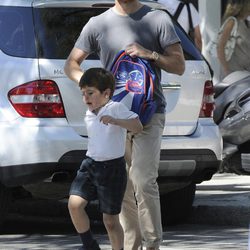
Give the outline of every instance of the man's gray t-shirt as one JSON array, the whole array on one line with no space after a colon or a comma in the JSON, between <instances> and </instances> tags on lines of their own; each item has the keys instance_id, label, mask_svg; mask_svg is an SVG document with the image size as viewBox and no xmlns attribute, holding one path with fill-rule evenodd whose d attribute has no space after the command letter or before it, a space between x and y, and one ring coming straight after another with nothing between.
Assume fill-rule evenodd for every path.
<instances>
[{"instance_id":1,"label":"man's gray t-shirt","mask_svg":"<svg viewBox=\"0 0 250 250\"><path fill-rule=\"evenodd\" d=\"M162 54L167 46L179 42L179 40L169 16L164 11L158 10L153 10L145 5L135 13L125 16L117 14L113 9L109 9L100 15L91 18L88 23L84 27L75 45L78 48L88 53L97 53L101 61L105 69L110 70L113 62L116 56L121 50L125 50L128 45L136 42L145 48ZM160 84L161 74L161 70L152 63L152 66L155 70L157 77L154 86L155 99L158 105L157 112L164 112L165 105L165 101L162 89Z\"/></svg>"}]
</instances>

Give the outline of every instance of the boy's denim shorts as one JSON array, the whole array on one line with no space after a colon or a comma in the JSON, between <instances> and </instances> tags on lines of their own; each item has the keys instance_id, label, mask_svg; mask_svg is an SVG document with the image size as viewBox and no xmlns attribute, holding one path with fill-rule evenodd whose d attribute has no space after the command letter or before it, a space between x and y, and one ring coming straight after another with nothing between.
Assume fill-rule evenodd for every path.
<instances>
[{"instance_id":1,"label":"boy's denim shorts","mask_svg":"<svg viewBox=\"0 0 250 250\"><path fill-rule=\"evenodd\" d=\"M84 159L80 167L74 180L71 185L70 195L76 195L81 197L88 201L95 200L97 199L99 201L100 211L107 214L115 215L120 213L127 182L127 178L126 165L124 157L106 161L94 161L93 159L89 158Z\"/></svg>"}]
</instances>

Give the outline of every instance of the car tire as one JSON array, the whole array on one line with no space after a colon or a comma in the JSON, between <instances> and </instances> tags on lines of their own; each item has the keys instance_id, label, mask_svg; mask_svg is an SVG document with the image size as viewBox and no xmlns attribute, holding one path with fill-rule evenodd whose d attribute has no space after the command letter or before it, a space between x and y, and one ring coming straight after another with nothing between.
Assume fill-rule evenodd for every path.
<instances>
[{"instance_id":1,"label":"car tire","mask_svg":"<svg viewBox=\"0 0 250 250\"><path fill-rule=\"evenodd\" d=\"M162 222L163 226L168 225L173 225L185 221L191 212L196 190L196 184L192 183L187 186L181 189L176 190L168 193L160 197L161 201L161 208Z\"/></svg>"},{"instance_id":2,"label":"car tire","mask_svg":"<svg viewBox=\"0 0 250 250\"><path fill-rule=\"evenodd\" d=\"M11 198L11 191L3 185L0 182L0 230L2 226L2 225L7 214L9 209Z\"/></svg>"},{"instance_id":3,"label":"car tire","mask_svg":"<svg viewBox=\"0 0 250 250\"><path fill-rule=\"evenodd\" d=\"M241 153L244 153L242 152L237 152L235 153L227 159L225 161L223 167L223 172L228 173L233 173L239 175L250 175L250 173L244 170L242 166L242 164Z\"/></svg>"}]
</instances>

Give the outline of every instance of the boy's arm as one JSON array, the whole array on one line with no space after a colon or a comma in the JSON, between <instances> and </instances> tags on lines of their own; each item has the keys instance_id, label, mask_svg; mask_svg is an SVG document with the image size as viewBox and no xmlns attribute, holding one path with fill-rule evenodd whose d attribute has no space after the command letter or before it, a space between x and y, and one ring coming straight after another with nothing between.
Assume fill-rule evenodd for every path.
<instances>
[{"instance_id":1,"label":"boy's arm","mask_svg":"<svg viewBox=\"0 0 250 250\"><path fill-rule=\"evenodd\" d=\"M128 130L134 133L140 133L143 129L143 127L138 117L137 118L125 119L116 119L111 116L105 116L107 115L103 116L102 116L100 120L102 122L106 125L110 124L119 126Z\"/></svg>"}]
</instances>

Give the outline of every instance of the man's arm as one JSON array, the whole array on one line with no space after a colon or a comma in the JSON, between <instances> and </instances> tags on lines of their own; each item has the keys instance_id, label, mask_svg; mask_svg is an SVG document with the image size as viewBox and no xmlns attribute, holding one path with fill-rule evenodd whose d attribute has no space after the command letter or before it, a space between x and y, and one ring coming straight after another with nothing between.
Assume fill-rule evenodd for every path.
<instances>
[{"instance_id":1,"label":"man's arm","mask_svg":"<svg viewBox=\"0 0 250 250\"><path fill-rule=\"evenodd\" d=\"M170 73L181 75L184 73L185 69L185 61L182 48L180 44L179 43L175 43L175 44L168 46L165 50L163 55L159 55L159 57L157 61L155 61L156 65L158 66L162 69Z\"/></svg>"},{"instance_id":2,"label":"man's arm","mask_svg":"<svg viewBox=\"0 0 250 250\"><path fill-rule=\"evenodd\" d=\"M83 51L79 49L74 47L71 52L66 61L64 67L65 74L72 80L78 84L79 84L80 79L83 74L84 73L80 67L81 63L87 58L88 54L88 53Z\"/></svg>"},{"instance_id":3,"label":"man's arm","mask_svg":"<svg viewBox=\"0 0 250 250\"><path fill-rule=\"evenodd\" d=\"M163 54L159 54L158 58L155 62L157 66L166 71L170 73L181 75L184 73L185 67L185 61L182 48L180 44L176 43L171 45L166 48ZM144 48L140 45L136 43L134 43L126 47L126 53L133 57L137 56L148 60L152 60L154 59L152 53L152 52L154 52Z\"/></svg>"}]
</instances>

